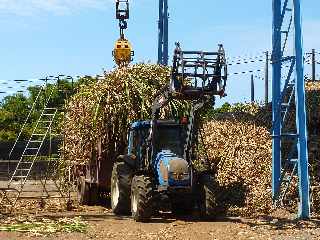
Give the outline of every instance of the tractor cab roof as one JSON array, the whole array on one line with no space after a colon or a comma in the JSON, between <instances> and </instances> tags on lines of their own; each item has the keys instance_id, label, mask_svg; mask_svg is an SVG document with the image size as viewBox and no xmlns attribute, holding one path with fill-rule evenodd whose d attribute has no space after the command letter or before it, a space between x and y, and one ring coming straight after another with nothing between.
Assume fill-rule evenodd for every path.
<instances>
[{"instance_id":1,"label":"tractor cab roof","mask_svg":"<svg viewBox=\"0 0 320 240\"><path fill-rule=\"evenodd\" d=\"M151 121L135 121L137 122L133 122L131 125L131 129L134 130L149 128L150 128L151 124Z\"/></svg>"},{"instance_id":2,"label":"tractor cab roof","mask_svg":"<svg viewBox=\"0 0 320 240\"><path fill-rule=\"evenodd\" d=\"M134 122L131 124L131 128L132 130L145 129L150 128L151 126L152 121L150 120L145 120L143 121L138 121ZM163 125L174 126L180 125L182 124L178 121L174 120L154 120L154 122L158 125L160 125L165 126Z\"/></svg>"}]
</instances>

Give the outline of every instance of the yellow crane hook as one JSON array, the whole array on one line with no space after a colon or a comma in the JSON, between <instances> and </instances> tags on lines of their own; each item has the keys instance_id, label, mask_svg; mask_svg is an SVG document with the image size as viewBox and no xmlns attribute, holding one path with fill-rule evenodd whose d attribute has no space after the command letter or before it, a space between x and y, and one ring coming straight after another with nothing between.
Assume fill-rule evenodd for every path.
<instances>
[{"instance_id":1,"label":"yellow crane hook","mask_svg":"<svg viewBox=\"0 0 320 240\"><path fill-rule=\"evenodd\" d=\"M134 56L134 52L131 44L124 36L124 30L127 29L127 21L129 18L129 0L117 0L116 3L116 17L119 21L120 34L120 38L116 41L112 54L114 58L114 60L119 67L123 67L128 65L133 59L131 58Z\"/></svg>"}]
</instances>

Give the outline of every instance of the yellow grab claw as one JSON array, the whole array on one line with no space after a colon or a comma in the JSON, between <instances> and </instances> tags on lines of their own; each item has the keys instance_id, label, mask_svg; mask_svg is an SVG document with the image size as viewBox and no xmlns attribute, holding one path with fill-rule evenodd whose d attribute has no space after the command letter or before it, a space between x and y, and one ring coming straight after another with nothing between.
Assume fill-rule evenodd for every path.
<instances>
[{"instance_id":1,"label":"yellow grab claw","mask_svg":"<svg viewBox=\"0 0 320 240\"><path fill-rule=\"evenodd\" d=\"M134 53L132 49L132 46L128 40L123 38L120 38L120 39L116 41L113 53L114 60L119 67L127 66L132 60L132 55L133 57Z\"/></svg>"}]
</instances>

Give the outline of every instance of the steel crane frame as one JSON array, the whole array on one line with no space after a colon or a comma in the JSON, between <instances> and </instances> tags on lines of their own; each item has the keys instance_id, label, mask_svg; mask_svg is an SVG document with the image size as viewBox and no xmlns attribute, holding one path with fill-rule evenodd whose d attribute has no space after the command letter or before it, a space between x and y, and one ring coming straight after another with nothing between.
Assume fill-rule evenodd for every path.
<instances>
[{"instance_id":1,"label":"steel crane frame","mask_svg":"<svg viewBox=\"0 0 320 240\"><path fill-rule=\"evenodd\" d=\"M308 158L306 117L305 94L304 67L301 13L301 0L273 0L273 48L272 61L273 66L272 99L273 125L272 132L273 142L272 161L272 196L275 204L282 203L291 184L294 175L298 172L299 184L299 207L298 218L310 218L310 204ZM294 52L293 56L285 56L284 51L292 25L294 28ZM286 123L286 119L294 104L295 99L296 123L296 128L294 132L289 132ZM283 65L287 63L291 65L286 75ZM288 144L289 141L291 145L291 151L285 150L284 143ZM290 19L286 27L285 18L291 15ZM289 8L289 3L292 3L292 8Z\"/></svg>"}]
</instances>

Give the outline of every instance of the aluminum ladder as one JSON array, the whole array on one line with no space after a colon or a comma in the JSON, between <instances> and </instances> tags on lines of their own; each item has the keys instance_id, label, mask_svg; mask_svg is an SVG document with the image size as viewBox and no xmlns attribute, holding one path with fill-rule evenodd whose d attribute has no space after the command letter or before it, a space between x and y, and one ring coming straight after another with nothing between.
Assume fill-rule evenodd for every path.
<instances>
[{"instance_id":1,"label":"aluminum ladder","mask_svg":"<svg viewBox=\"0 0 320 240\"><path fill-rule=\"evenodd\" d=\"M39 155L41 149L46 138L50 133L55 117L57 114L57 108L51 108L45 107L42 111L40 116L36 124L19 161L14 172L9 181L7 188L0 189L2 192L2 197L0 201L0 206L5 206L10 214L14 206L22 193L27 180L30 175L35 162ZM5 201L7 204L3 205ZM43 185L44 189L46 187Z\"/></svg>"}]
</instances>

